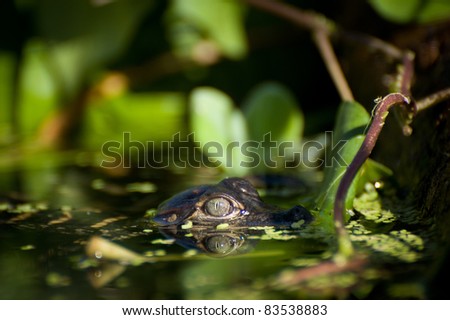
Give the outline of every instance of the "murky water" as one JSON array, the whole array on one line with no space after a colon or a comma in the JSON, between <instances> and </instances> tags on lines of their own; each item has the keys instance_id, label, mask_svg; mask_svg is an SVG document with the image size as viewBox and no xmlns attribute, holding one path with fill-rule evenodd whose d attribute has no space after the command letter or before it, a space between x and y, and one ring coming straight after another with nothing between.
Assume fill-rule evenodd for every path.
<instances>
[{"instance_id":1,"label":"murky water","mask_svg":"<svg viewBox=\"0 0 450 320\"><path fill-rule=\"evenodd\" d=\"M317 225L298 230L284 231L267 228L242 229L161 231L149 223L150 218L146 215L162 201L187 187L205 183L215 183L222 178L213 171L184 171L177 173L166 171L139 171L120 176L107 175L94 169L70 167L40 171L15 172L16 193L8 193L18 198L27 197L29 201L9 199L2 200L0 215L0 299L216 299L285 298L370 297L382 281L392 283L397 270L411 270L407 277L389 289L393 297L423 297L425 290L418 285L415 277L421 272L427 260L428 241L421 232L407 230L407 214L401 218L384 213L379 216L364 209L364 201L360 205L361 217L350 223L352 240L365 252L370 252L380 263L366 262L354 269L322 274L299 281L297 272L330 259L334 244L333 236ZM271 196L268 201L289 206L300 197ZM367 192L368 201L375 201L373 194ZM384 290L377 297L386 297L388 290Z\"/></svg>"},{"instance_id":2,"label":"murky water","mask_svg":"<svg viewBox=\"0 0 450 320\"><path fill-rule=\"evenodd\" d=\"M94 170L73 167L40 172L16 172L22 182L40 179L59 182L46 185L27 184L29 201L3 201L0 213L1 223L0 264L0 298L23 299L77 299L100 298L128 299L217 298L236 298L250 294L250 289L277 273L301 253L318 257L327 249L322 241L301 238L301 231L249 230L214 230L210 233L197 234L190 230L174 239L169 232L162 233L149 222L150 218L145 216L147 210L154 208L163 200L191 185L216 182L220 177L208 172L193 174L179 174L143 171L122 177L108 177ZM109 248L94 249L103 257L91 257L85 249L95 235ZM283 298L283 293L256 292L251 295ZM125 256L115 256L117 248L126 248ZM198 241L207 251L195 250ZM127 258L128 250L139 259ZM238 289L243 286L249 287L245 293ZM111 246L114 253L108 253Z\"/></svg>"}]
</instances>

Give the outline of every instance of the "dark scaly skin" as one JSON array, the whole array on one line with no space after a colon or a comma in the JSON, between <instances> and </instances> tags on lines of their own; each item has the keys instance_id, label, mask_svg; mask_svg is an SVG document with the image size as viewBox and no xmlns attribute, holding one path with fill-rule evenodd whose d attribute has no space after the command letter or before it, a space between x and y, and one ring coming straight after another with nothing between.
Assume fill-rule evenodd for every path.
<instances>
[{"instance_id":1,"label":"dark scaly skin","mask_svg":"<svg viewBox=\"0 0 450 320\"><path fill-rule=\"evenodd\" d=\"M205 185L192 188L180 193L165 201L158 207L154 222L161 227L180 226L187 223L192 222L194 227L214 227L220 224L226 223L231 227L240 227L273 226L277 228L289 228L294 223L303 220L305 224L309 223L314 218L307 210L301 206L295 206L291 209L285 210L263 202L255 189L247 180L239 178L228 178L215 185ZM214 215L209 212L216 212L208 208L215 208L214 203L225 204L223 209L224 214Z\"/></svg>"}]
</instances>

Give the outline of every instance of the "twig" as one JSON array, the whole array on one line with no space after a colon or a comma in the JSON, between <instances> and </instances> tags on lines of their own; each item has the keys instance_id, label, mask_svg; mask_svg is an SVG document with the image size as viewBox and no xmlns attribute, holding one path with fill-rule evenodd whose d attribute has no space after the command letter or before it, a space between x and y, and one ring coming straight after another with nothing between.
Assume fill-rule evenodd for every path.
<instances>
[{"instance_id":1,"label":"twig","mask_svg":"<svg viewBox=\"0 0 450 320\"><path fill-rule=\"evenodd\" d=\"M301 27L313 32L321 31L328 35L332 34L334 31L334 24L323 16L312 11L305 11L293 6L286 4L270 0L242 0L249 4L260 9L271 13L288 20L296 24Z\"/></svg>"},{"instance_id":2,"label":"twig","mask_svg":"<svg viewBox=\"0 0 450 320\"><path fill-rule=\"evenodd\" d=\"M329 72L339 94L342 101L354 101L354 97L336 56L327 34L322 31L318 31L313 33L313 38L317 46L325 64Z\"/></svg>"},{"instance_id":3,"label":"twig","mask_svg":"<svg viewBox=\"0 0 450 320\"><path fill-rule=\"evenodd\" d=\"M416 102L416 104L417 112L422 111L436 104L445 100L450 99L450 88L447 88L432 94Z\"/></svg>"},{"instance_id":4,"label":"twig","mask_svg":"<svg viewBox=\"0 0 450 320\"><path fill-rule=\"evenodd\" d=\"M311 31L314 40L340 96L341 100L346 101L354 101L353 95L348 84L330 41L330 36L336 32L335 24L323 16L311 11L304 11L290 5L270 0L243 0L251 5L260 9L264 10L288 20L303 28Z\"/></svg>"}]
</instances>

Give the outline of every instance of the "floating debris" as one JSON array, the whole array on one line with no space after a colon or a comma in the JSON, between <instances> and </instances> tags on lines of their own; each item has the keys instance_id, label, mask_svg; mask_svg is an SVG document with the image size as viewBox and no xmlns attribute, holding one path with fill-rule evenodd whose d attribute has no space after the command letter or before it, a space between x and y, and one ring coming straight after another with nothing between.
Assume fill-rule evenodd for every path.
<instances>
[{"instance_id":1,"label":"floating debris","mask_svg":"<svg viewBox=\"0 0 450 320\"><path fill-rule=\"evenodd\" d=\"M159 244L170 245L174 243L176 241L173 239L156 239L150 242L153 244Z\"/></svg>"},{"instance_id":2,"label":"floating debris","mask_svg":"<svg viewBox=\"0 0 450 320\"><path fill-rule=\"evenodd\" d=\"M35 249L35 246L31 244L26 245L22 246L21 245L20 250L26 251Z\"/></svg>"},{"instance_id":3,"label":"floating debris","mask_svg":"<svg viewBox=\"0 0 450 320\"><path fill-rule=\"evenodd\" d=\"M193 225L192 221L188 221L188 222L182 225L181 224L181 229L186 230L186 229L190 229L194 226Z\"/></svg>"},{"instance_id":4,"label":"floating debris","mask_svg":"<svg viewBox=\"0 0 450 320\"><path fill-rule=\"evenodd\" d=\"M150 182L139 182L135 183L131 183L127 185L126 186L126 190L129 192L150 193L152 193L157 191L157 189L156 185Z\"/></svg>"},{"instance_id":5,"label":"floating debris","mask_svg":"<svg viewBox=\"0 0 450 320\"><path fill-rule=\"evenodd\" d=\"M52 287L62 287L67 286L71 284L71 279L68 277L55 272L49 272L46 277L46 284Z\"/></svg>"},{"instance_id":6,"label":"floating debris","mask_svg":"<svg viewBox=\"0 0 450 320\"><path fill-rule=\"evenodd\" d=\"M229 224L227 223L224 223L220 224L216 226L216 230L225 230L229 228Z\"/></svg>"}]
</instances>

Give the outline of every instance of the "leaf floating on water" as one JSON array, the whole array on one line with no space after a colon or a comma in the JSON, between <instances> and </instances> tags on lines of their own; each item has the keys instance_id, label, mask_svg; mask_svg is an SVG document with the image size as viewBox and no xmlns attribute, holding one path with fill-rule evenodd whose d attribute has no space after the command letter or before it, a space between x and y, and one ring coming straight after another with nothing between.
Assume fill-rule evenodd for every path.
<instances>
[{"instance_id":1,"label":"leaf floating on water","mask_svg":"<svg viewBox=\"0 0 450 320\"><path fill-rule=\"evenodd\" d=\"M157 189L156 185L150 182L138 182L136 183L131 183L126 186L126 190L129 192L149 193L152 193L157 191Z\"/></svg>"},{"instance_id":2,"label":"leaf floating on water","mask_svg":"<svg viewBox=\"0 0 450 320\"><path fill-rule=\"evenodd\" d=\"M72 219L72 214L68 211L64 211L62 214L62 216L56 219L52 220L48 222L48 225L52 225L64 223Z\"/></svg>"},{"instance_id":3,"label":"leaf floating on water","mask_svg":"<svg viewBox=\"0 0 450 320\"><path fill-rule=\"evenodd\" d=\"M176 241L173 239L156 239L151 242L153 244L161 244L170 245L174 243Z\"/></svg>"},{"instance_id":4,"label":"leaf floating on water","mask_svg":"<svg viewBox=\"0 0 450 320\"><path fill-rule=\"evenodd\" d=\"M190 229L194 226L193 225L192 221L188 221L188 222L182 225L181 224L181 229L186 230L186 229Z\"/></svg>"},{"instance_id":5,"label":"leaf floating on water","mask_svg":"<svg viewBox=\"0 0 450 320\"><path fill-rule=\"evenodd\" d=\"M388 210L382 209L382 205L381 200L378 195L378 193L373 185L368 183L365 187L365 193L358 197L354 199L353 203L354 209L364 216L365 219L372 221L376 223L393 223L396 219L394 214Z\"/></svg>"},{"instance_id":6,"label":"leaf floating on water","mask_svg":"<svg viewBox=\"0 0 450 320\"><path fill-rule=\"evenodd\" d=\"M296 222L291 224L291 227L294 229L298 229L302 228L302 227L305 223L305 221L304 220L300 220Z\"/></svg>"},{"instance_id":7,"label":"leaf floating on water","mask_svg":"<svg viewBox=\"0 0 450 320\"><path fill-rule=\"evenodd\" d=\"M22 249L20 250L26 251L35 249L35 246L31 244L27 245L25 245L19 248Z\"/></svg>"},{"instance_id":8,"label":"leaf floating on water","mask_svg":"<svg viewBox=\"0 0 450 320\"><path fill-rule=\"evenodd\" d=\"M68 277L55 272L49 272L46 277L46 284L52 287L60 287L67 286L71 284L71 279Z\"/></svg>"},{"instance_id":9,"label":"leaf floating on water","mask_svg":"<svg viewBox=\"0 0 450 320\"><path fill-rule=\"evenodd\" d=\"M224 223L220 224L216 226L216 230L225 230L229 228L229 224L227 223Z\"/></svg>"},{"instance_id":10,"label":"leaf floating on water","mask_svg":"<svg viewBox=\"0 0 450 320\"><path fill-rule=\"evenodd\" d=\"M198 251L194 249L190 249L188 250L183 253L183 257L190 257L194 256L198 254Z\"/></svg>"},{"instance_id":11,"label":"leaf floating on water","mask_svg":"<svg viewBox=\"0 0 450 320\"><path fill-rule=\"evenodd\" d=\"M155 208L151 208L153 209L148 209L145 214L145 217L148 218L152 218L156 215L157 211L157 209Z\"/></svg>"}]
</instances>

